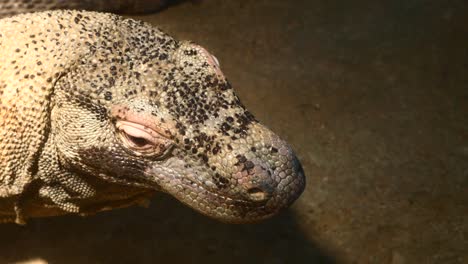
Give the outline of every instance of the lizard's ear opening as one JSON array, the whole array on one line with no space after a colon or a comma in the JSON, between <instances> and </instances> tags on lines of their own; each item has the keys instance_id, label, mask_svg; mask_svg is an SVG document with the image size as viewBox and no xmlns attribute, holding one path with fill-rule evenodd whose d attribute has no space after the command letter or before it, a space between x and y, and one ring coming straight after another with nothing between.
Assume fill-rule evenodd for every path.
<instances>
[{"instance_id":1,"label":"lizard's ear opening","mask_svg":"<svg viewBox=\"0 0 468 264\"><path fill-rule=\"evenodd\" d=\"M173 144L171 140L164 137L155 131L147 127L137 123L127 121L123 121L119 120L116 124L117 131L121 142L125 149L129 151L133 154L138 156L142 156L158 158L164 158L170 154Z\"/></svg>"}]
</instances>

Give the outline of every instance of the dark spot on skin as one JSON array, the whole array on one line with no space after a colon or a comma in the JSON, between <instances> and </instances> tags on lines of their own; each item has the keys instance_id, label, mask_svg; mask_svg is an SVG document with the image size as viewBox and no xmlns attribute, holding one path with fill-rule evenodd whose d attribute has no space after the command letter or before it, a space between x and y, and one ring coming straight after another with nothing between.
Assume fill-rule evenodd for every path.
<instances>
[{"instance_id":1,"label":"dark spot on skin","mask_svg":"<svg viewBox=\"0 0 468 264\"><path fill-rule=\"evenodd\" d=\"M214 155L218 154L221 148L217 145L212 149L213 156Z\"/></svg>"},{"instance_id":2,"label":"dark spot on skin","mask_svg":"<svg viewBox=\"0 0 468 264\"><path fill-rule=\"evenodd\" d=\"M247 160L245 156L241 155L240 155L236 156L236 157L240 163L243 163L247 161L245 160Z\"/></svg>"},{"instance_id":3,"label":"dark spot on skin","mask_svg":"<svg viewBox=\"0 0 468 264\"><path fill-rule=\"evenodd\" d=\"M108 91L106 91L104 95L105 100L110 101L112 100L112 92Z\"/></svg>"},{"instance_id":4,"label":"dark spot on skin","mask_svg":"<svg viewBox=\"0 0 468 264\"><path fill-rule=\"evenodd\" d=\"M198 54L198 53L195 49L191 49L190 50L186 50L185 49L184 54L188 56L193 56Z\"/></svg>"},{"instance_id":5,"label":"dark spot on skin","mask_svg":"<svg viewBox=\"0 0 468 264\"><path fill-rule=\"evenodd\" d=\"M229 185L229 180L222 176L218 173L215 173L212 179L216 186L220 189L224 189L228 187Z\"/></svg>"},{"instance_id":6,"label":"dark spot on skin","mask_svg":"<svg viewBox=\"0 0 468 264\"><path fill-rule=\"evenodd\" d=\"M254 164L252 161L248 161L244 163L244 167L246 170L250 170L250 169L254 168L255 165Z\"/></svg>"}]
</instances>

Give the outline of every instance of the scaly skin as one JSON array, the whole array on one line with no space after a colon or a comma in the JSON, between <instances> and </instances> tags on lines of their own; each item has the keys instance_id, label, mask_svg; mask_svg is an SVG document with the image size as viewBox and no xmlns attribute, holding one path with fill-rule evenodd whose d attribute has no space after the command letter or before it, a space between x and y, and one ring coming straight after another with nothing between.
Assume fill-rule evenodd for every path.
<instances>
[{"instance_id":1,"label":"scaly skin","mask_svg":"<svg viewBox=\"0 0 468 264\"><path fill-rule=\"evenodd\" d=\"M26 14L0 20L0 162L0 219L22 223L26 218L74 213L85 215L105 210L143 203L156 191L167 192L199 212L222 221L238 223L255 221L266 218L289 206L304 191L305 179L300 163L287 143L257 121L243 106L223 74L215 57L203 48L191 42L176 40L151 25L115 15L81 11L50 11L40 13Z\"/></svg>"}]
</instances>

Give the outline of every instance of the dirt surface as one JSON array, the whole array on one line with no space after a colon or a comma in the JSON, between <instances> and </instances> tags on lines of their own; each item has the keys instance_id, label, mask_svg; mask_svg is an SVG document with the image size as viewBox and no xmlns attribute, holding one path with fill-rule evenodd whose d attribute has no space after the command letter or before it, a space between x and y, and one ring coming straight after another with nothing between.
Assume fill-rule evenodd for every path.
<instances>
[{"instance_id":1,"label":"dirt surface","mask_svg":"<svg viewBox=\"0 0 468 264\"><path fill-rule=\"evenodd\" d=\"M292 1L275 0L229 1L203 0L197 4L181 3L154 15L137 17L159 26L181 39L191 39L203 45L217 56L223 69L246 106L264 123L292 144L303 164L308 182L306 191L290 210L270 220L254 225L227 225L203 217L173 199L162 194L155 197L150 208L129 208L85 218L71 216L32 220L25 228L11 224L0 225L0 264L36 259L41 263L343 263L468 263L468 15L468 2L461 0L433 1L429 0L361 1L316 0Z\"/></svg>"}]
</instances>

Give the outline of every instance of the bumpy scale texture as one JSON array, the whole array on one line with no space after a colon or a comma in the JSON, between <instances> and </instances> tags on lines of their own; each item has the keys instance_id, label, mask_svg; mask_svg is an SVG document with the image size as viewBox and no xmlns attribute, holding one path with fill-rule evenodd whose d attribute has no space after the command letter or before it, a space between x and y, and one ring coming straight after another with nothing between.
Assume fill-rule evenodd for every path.
<instances>
[{"instance_id":1,"label":"bumpy scale texture","mask_svg":"<svg viewBox=\"0 0 468 264\"><path fill-rule=\"evenodd\" d=\"M247 222L263 219L290 205L304 189L305 181L300 163L287 143L261 124L244 108L220 69L217 59L202 47L187 41L178 41L149 24L109 14L81 11L49 11L0 19L0 196L0 220L23 223L27 218L75 213L84 215L146 202L155 191L167 192L199 212L226 222Z\"/></svg>"}]
</instances>

